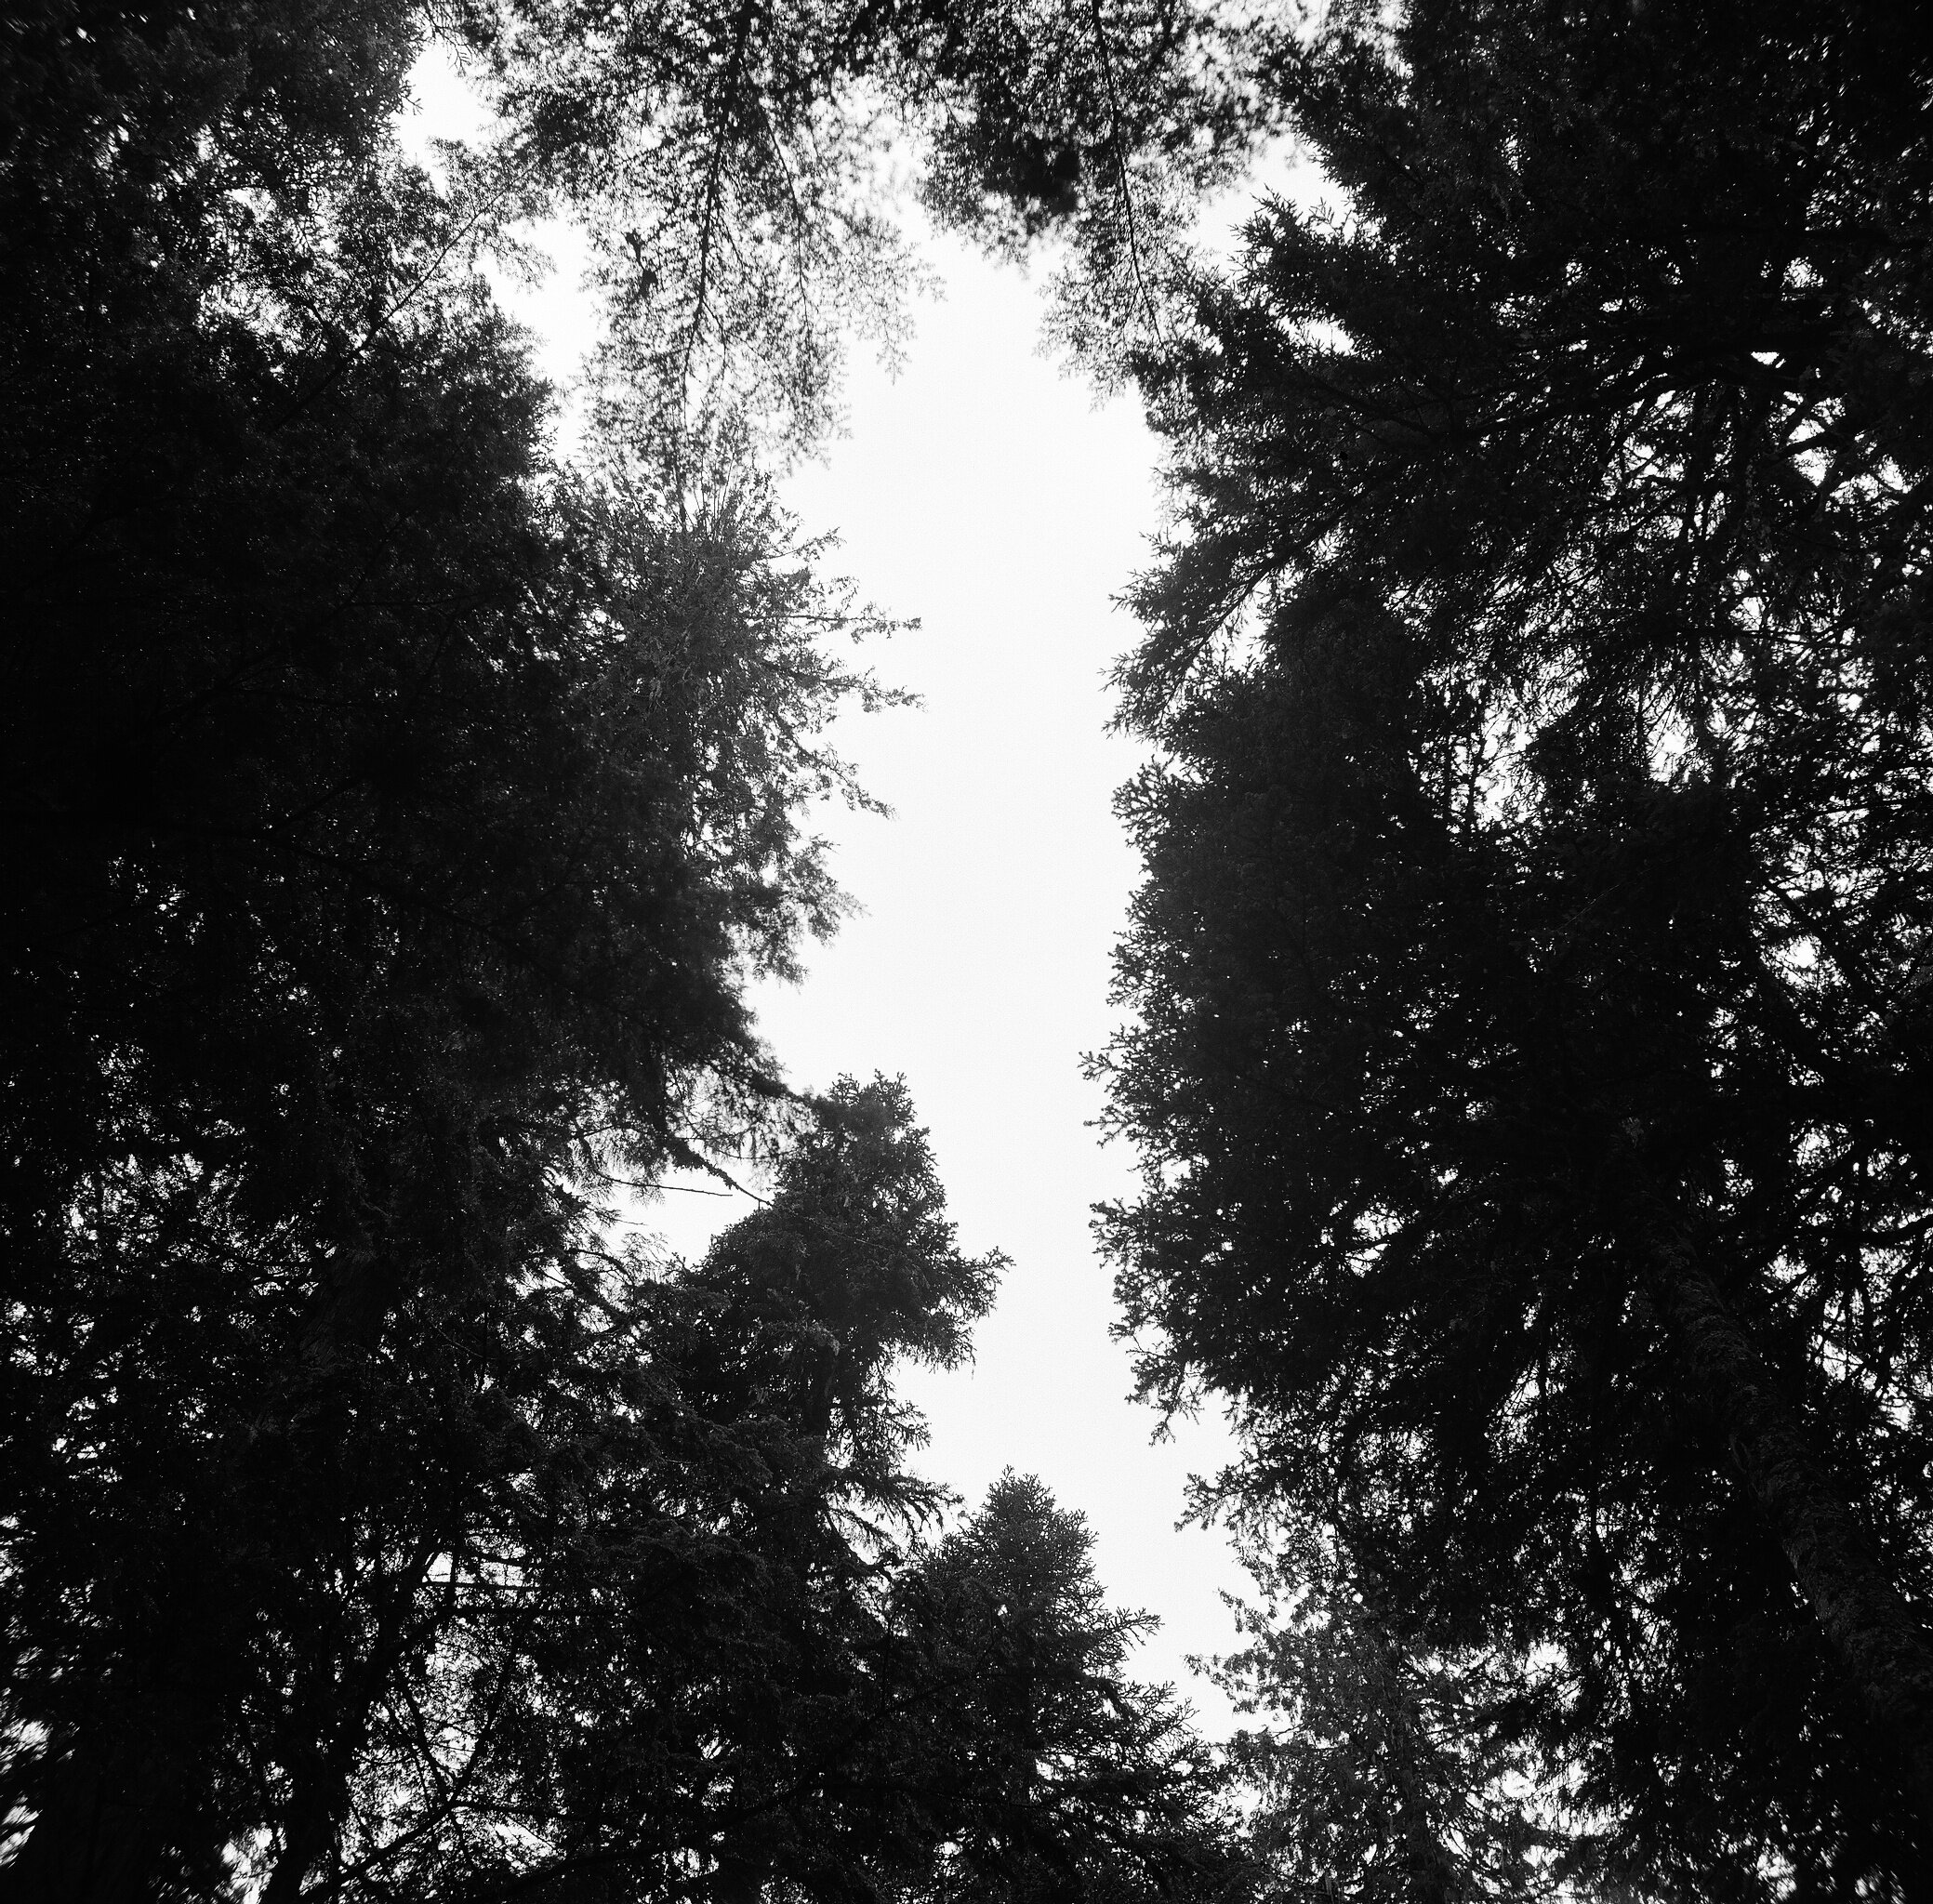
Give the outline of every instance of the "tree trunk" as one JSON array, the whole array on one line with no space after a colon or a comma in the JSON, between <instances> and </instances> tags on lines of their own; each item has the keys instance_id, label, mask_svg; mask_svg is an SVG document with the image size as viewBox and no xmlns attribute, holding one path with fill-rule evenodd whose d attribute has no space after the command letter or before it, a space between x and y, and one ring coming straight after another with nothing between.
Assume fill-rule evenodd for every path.
<instances>
[{"instance_id":1,"label":"tree trunk","mask_svg":"<svg viewBox=\"0 0 1933 1904\"><path fill-rule=\"evenodd\" d=\"M339 1694L350 1709L332 1712L314 1698L304 1702L310 1735L286 1766L293 1791L277 1821L282 1847L260 1896L260 1904L294 1904L310 1876L333 1849L347 1805L351 1765L366 1735L369 1707L357 1684L366 1675L353 1672L344 1674ZM323 1671L314 1677L325 1686L336 1686L335 1674Z\"/></svg>"},{"instance_id":2,"label":"tree trunk","mask_svg":"<svg viewBox=\"0 0 1933 1904\"><path fill-rule=\"evenodd\" d=\"M332 1847L338 1828L334 1813L318 1793L309 1793L292 1809L295 1814L287 1827L284 1846L261 1896L262 1904L290 1904L300 1896L305 1881Z\"/></svg>"},{"instance_id":3,"label":"tree trunk","mask_svg":"<svg viewBox=\"0 0 1933 1904\"><path fill-rule=\"evenodd\" d=\"M127 1790L118 1791L98 1756L81 1749L71 1753L46 1776L33 1826L13 1862L0 1870L0 1904L139 1904L152 1894L153 1866L163 1848L151 1765L142 1767Z\"/></svg>"},{"instance_id":4,"label":"tree trunk","mask_svg":"<svg viewBox=\"0 0 1933 1904\"><path fill-rule=\"evenodd\" d=\"M306 1882L335 1848L349 1805L353 1772L366 1742L375 1705L415 1644L427 1643L428 1632L412 1620L415 1600L444 1542L426 1540L393 1575L371 1590L377 1620L376 1631L361 1659L343 1659L337 1652L318 1653L297 1712L298 1731L306 1749L289 1767L294 1791L279 1822L284 1845L261 1895L260 1904L294 1904Z\"/></svg>"},{"instance_id":5,"label":"tree trunk","mask_svg":"<svg viewBox=\"0 0 1933 1904\"><path fill-rule=\"evenodd\" d=\"M1746 1484L1770 1521L1819 1625L1848 1666L1863 1702L1895 1739L1903 1756L1910 1789L1923 1818L1933 1827L1933 1636L1883 1568L1852 1509L1809 1444L1772 1372L1688 1244L1673 1242L1657 1250L1661 1296L1690 1370L1717 1407L1731 1452Z\"/></svg>"}]
</instances>

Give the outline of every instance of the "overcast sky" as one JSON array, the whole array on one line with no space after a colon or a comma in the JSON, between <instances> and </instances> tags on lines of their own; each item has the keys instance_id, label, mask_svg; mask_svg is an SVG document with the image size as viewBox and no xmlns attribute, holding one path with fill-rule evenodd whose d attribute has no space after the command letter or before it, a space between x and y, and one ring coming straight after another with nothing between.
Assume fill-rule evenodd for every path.
<instances>
[{"instance_id":1,"label":"overcast sky","mask_svg":"<svg viewBox=\"0 0 1933 1904\"><path fill-rule=\"evenodd\" d=\"M757 999L762 1028L794 1084L819 1088L842 1073L903 1075L931 1138L963 1248L1006 1250L1013 1263L968 1370L904 1377L933 1431L921 1466L973 1502L1006 1466L1038 1474L1096 1530L1098 1568L1115 1603L1158 1612L1164 1627L1139 1657L1138 1677L1174 1680L1215 1733L1229 1724L1225 1703L1185 1668L1185 1655L1228 1650L1235 1634L1219 1593L1244 1581L1219 1533L1178 1527L1188 1473L1215 1467L1228 1444L1219 1423L1184 1423L1158 1445L1153 1412L1129 1403L1130 1357L1111 1337L1112 1294L1088 1230L1092 1204L1131 1187L1131 1158L1091 1129L1101 1097L1081 1077L1080 1058L1108 1039L1108 957L1135 873L1109 800L1137 762L1133 747L1108 733L1107 667L1133 638L1132 621L1112 601L1143 560L1158 514L1154 445L1131 398L1105 403L1039 353L1039 289L950 241L927 240L945 297L919 307L906 364L891 377L862 352L851 367L848 433L785 488L806 533L840 536L830 564L886 615L920 620L870 654L882 679L915 690L923 706L842 721L835 738L892 818L821 809L840 880L862 908L829 945L813 948L802 985L765 987ZM555 379L568 380L589 337L572 245L551 234L558 267L542 291L504 297L541 337L540 359ZM691 1252L741 1209L729 1198L674 1194L645 1214L674 1246ZM445 73L417 73L424 125L460 135L468 111Z\"/></svg>"},{"instance_id":2,"label":"overcast sky","mask_svg":"<svg viewBox=\"0 0 1933 1904\"><path fill-rule=\"evenodd\" d=\"M907 1380L933 1426L928 1469L973 1500L1008 1465L1037 1474L1095 1527L1101 1572L1116 1600L1161 1613L1166 1630L1141 1670L1182 1680L1184 1653L1227 1648L1232 1629L1216 1590L1237 1581L1219 1536L1176 1529L1187 1472L1220 1459L1222 1439L1197 1428L1152 1448L1153 1414L1126 1401L1132 1380L1126 1348L1111 1340L1112 1293L1088 1229L1092 1204L1130 1188L1130 1157L1091 1129L1101 1097L1081 1077L1080 1058L1109 1037L1108 959L1135 872L1109 800L1138 759L1129 742L1108 734L1107 667L1133 632L1111 600L1142 561L1158 514L1153 443L1129 400L1096 408L1089 391L1036 353L1040 311L1036 290L954 245L933 245L947 297L920 311L908 361L894 379L868 362L854 364L849 435L788 488L806 528L840 532L839 563L885 612L921 619L878 654L880 673L919 692L923 706L843 721L837 738L894 816L833 815L840 878L866 909L812 958L804 984L761 994L761 1020L794 1079L822 1085L842 1071L904 1075L932 1141L964 1245L1006 1250L1014 1262L969 1371Z\"/></svg>"}]
</instances>

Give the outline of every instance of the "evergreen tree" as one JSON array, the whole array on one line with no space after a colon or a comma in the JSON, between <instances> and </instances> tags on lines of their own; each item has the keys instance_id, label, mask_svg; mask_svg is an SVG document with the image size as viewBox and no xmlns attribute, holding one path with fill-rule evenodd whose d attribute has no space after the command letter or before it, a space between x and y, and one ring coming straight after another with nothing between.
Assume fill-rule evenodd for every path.
<instances>
[{"instance_id":1,"label":"evergreen tree","mask_svg":"<svg viewBox=\"0 0 1933 1904\"><path fill-rule=\"evenodd\" d=\"M899 1593L898 1623L925 1659L921 1697L892 1744L918 1771L934 1815L939 1854L907 1891L920 1899L1092 1900L1134 1904L1156 1898L1231 1898L1248 1895L1251 1873L1238 1849L1224 1774L1168 1688L1137 1685L1124 1676L1130 1652L1153 1621L1110 1608L1092 1566L1092 1537L1079 1514L1060 1509L1039 1481L1007 1472L966 1526L945 1538Z\"/></svg>"},{"instance_id":2,"label":"evergreen tree","mask_svg":"<svg viewBox=\"0 0 1933 1904\"><path fill-rule=\"evenodd\" d=\"M636 0L463 0L452 22L505 123L496 160L507 174L584 211L605 322L601 403L609 430L683 445L734 416L756 418L768 454L814 442L836 415L842 328L893 348L905 297L921 274L901 234L888 180L912 161L917 192L938 221L1012 258L1050 231L1073 239L1078 282L1103 322L1144 331L1184 200L1232 176L1262 126L1251 72L1259 42L1218 8L1185 0L985 0L964 7L935 0L736 0L685 8Z\"/></svg>"},{"instance_id":3,"label":"evergreen tree","mask_svg":"<svg viewBox=\"0 0 1933 1904\"><path fill-rule=\"evenodd\" d=\"M7 1644L0 1794L18 1841L0 1883L7 1897L205 1897L256 1871L275 1897L343 1884L348 1844L391 1845L385 1805L426 1821L410 1852L446 1874L441 1731L407 1752L403 1696L452 1647L525 1674L530 1650L462 1628L454 1610L532 1571L522 1514L563 1453L629 1433L628 1387L683 1397L598 1338L597 1260L600 1197L712 1144L780 1132L792 1103L747 1018L743 986L833 919L839 903L801 809L851 785L814 736L837 703L876 694L827 644L864 625L770 502L765 448L804 442L829 414L842 317L892 288L887 201L846 162L873 137L879 86L953 113L960 158L1030 229L1080 203L1039 200L1024 113L1043 96L1011 34L859 8L849 17L762 7L601 15L217 0L126 8L52 0L10 18L0 90L0 546L9 578L0 868L0 1610ZM549 451L548 398L480 272L522 218L560 206L598 215L614 302L595 454L569 471ZM1066 134L1088 152L1194 148L1168 132L1200 92L1192 14L1155 12ZM413 60L436 37L469 49L507 115L500 136L431 180L397 158L392 124ZM376 1744L428 1769L415 1795L364 1781ZM671 1487L634 1448L609 1488ZM944 41L945 86L914 77ZM499 1826L477 1871L503 1870Z\"/></svg>"},{"instance_id":4,"label":"evergreen tree","mask_svg":"<svg viewBox=\"0 0 1933 1904\"><path fill-rule=\"evenodd\" d=\"M1346 1539L1400 1612L1414 1656L1555 1662L1492 1712L1501 1735L1574 1774L1608 1873L1697 1897L1913 1894L1933 1863L1933 1498L1928 1497L1926 870L1932 848L1926 619L1928 62L1924 39L1896 8L1414 0L1397 13L1344 4L1280 50L1277 85L1339 208L1266 207L1233 272L1203 287L1195 334L1142 363L1183 497L1174 546L1138 594L1147 633L1123 671L1127 716L1161 751L1122 800L1147 868L1119 967L1132 1020L1107 1060L1115 1121L1142 1149L1145 1189L1104 1220L1149 1394L1231 1395L1247 1450L1225 1498Z\"/></svg>"},{"instance_id":5,"label":"evergreen tree","mask_svg":"<svg viewBox=\"0 0 1933 1904\"><path fill-rule=\"evenodd\" d=\"M1425 1655L1406 1638L1404 1610L1339 1552L1324 1552L1305 1528L1290 1528L1248 1558L1265 1602L1238 1609L1250 1646L1217 1665L1217 1678L1243 1712L1265 1723L1237 1733L1230 1746L1230 1765L1252 1796L1249 1831L1271 1894L1316 1904L1472 1904L1489 1899L1519 1904L1568 1895L1568 1876L1590 1860L1589 1829L1564 1806L1565 1793L1497 1720L1522 1693L1526 1664L1507 1657Z\"/></svg>"},{"instance_id":6,"label":"evergreen tree","mask_svg":"<svg viewBox=\"0 0 1933 1904\"><path fill-rule=\"evenodd\" d=\"M891 1642L887 1609L894 1583L914 1564L913 1538L946 1498L903 1465L922 1427L891 1385L901 1359L948 1367L967 1354L968 1328L989 1303L1000 1262L958 1253L930 1152L901 1086L844 1081L777 1158L770 1204L726 1231L694 1266L583 1252L564 1278L526 1297L523 1382L496 1392L504 1464L422 1595L434 1635L383 1688L332 1845L338 1889L351 1896L658 1897L703 1892L735 1903L775 1884L821 1897L866 1895L856 1876L881 1844L931 1843L898 1778L871 1782L860 1764L916 1692Z\"/></svg>"}]
</instances>

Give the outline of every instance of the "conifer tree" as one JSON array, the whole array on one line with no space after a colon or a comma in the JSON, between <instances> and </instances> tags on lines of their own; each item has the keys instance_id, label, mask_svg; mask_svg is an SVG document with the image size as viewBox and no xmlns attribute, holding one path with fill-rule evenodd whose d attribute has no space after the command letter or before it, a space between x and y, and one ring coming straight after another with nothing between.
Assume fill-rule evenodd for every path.
<instances>
[{"instance_id":1,"label":"conifer tree","mask_svg":"<svg viewBox=\"0 0 1933 1904\"><path fill-rule=\"evenodd\" d=\"M1239 1844L1224 1770L1168 1687L1139 1685L1125 1677L1132 1648L1154 1624L1148 1616L1112 1609L1092 1567L1092 1536L1080 1514L1059 1508L1039 1481L1007 1472L966 1525L947 1536L907 1580L897 1598L897 1625L923 1661L924 1692L894 1746L917 1765L933 1806L939 1849L907 1894L925 1901L967 1897L1031 1904L1064 1898L1141 1904L1156 1898L1207 1900L1249 1897L1253 1874Z\"/></svg>"},{"instance_id":2,"label":"conifer tree","mask_svg":"<svg viewBox=\"0 0 1933 1904\"><path fill-rule=\"evenodd\" d=\"M1147 869L1118 968L1131 1020L1106 1063L1117 1125L1141 1148L1145 1189L1104 1220L1150 1395L1232 1396L1247 1451L1225 1499L1333 1530L1399 1607L1419 1653L1559 1662L1492 1717L1578 1786L1604 1831L1603 1868L1698 1897L1911 1893L1933 1859L1933 1498L1928 1496L1926 867L1933 855L1926 591L1931 66L1913 24L1894 8L1415 0L1396 11L1343 4L1279 51L1279 99L1327 179L1331 208L1268 205L1230 272L1203 285L1196 332L1142 364L1180 483L1177 535L1137 596L1146 633L1122 671L1126 717L1161 750L1121 802Z\"/></svg>"},{"instance_id":3,"label":"conifer tree","mask_svg":"<svg viewBox=\"0 0 1933 1904\"><path fill-rule=\"evenodd\" d=\"M760 6L589 10L218 0L126 7L50 0L10 17L0 74L0 551L9 588L0 713L0 1605L7 1651L0 1754L7 1897L205 1897L259 1880L275 1898L338 1890L391 1826L364 1814L377 1746L430 1782L379 1791L419 1820L453 1816L437 1730L403 1699L457 1643L456 1609L531 1570L529 1514L568 1497L557 1462L651 1496L678 1468L599 1468L655 1389L596 1337L596 1263L600 1210L619 1185L723 1144L778 1141L802 1114L748 1020L743 992L839 910L804 806L857 792L817 735L836 705L878 693L838 652L866 623L771 502L770 476L833 412L841 325L862 310L890 331L898 281L889 199L863 161L884 147L880 99L946 122L952 203L1026 231L1119 198L1126 165L1198 150L1181 132L1214 88L1192 10L1044 13L1035 28L1108 64L1072 99L994 17ZM588 455L559 464L544 390L486 284L524 218L558 209L595 218L609 325ZM414 60L432 41L471 62L503 123L433 178L401 159L393 125ZM524 1673L528 1648L461 1627L485 1703L492 1660ZM446 1885L464 1848L428 1823L409 1852ZM588 1800L514 1799L581 1835ZM470 1844L478 1884L503 1875L495 1839ZM439 1678L440 1726L478 1726Z\"/></svg>"}]
</instances>

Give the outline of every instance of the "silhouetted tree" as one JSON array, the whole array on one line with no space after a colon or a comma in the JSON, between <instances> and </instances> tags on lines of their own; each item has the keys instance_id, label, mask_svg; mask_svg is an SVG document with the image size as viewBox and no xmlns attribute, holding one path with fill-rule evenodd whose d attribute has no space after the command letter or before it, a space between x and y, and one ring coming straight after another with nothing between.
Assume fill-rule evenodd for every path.
<instances>
[{"instance_id":1,"label":"silhouetted tree","mask_svg":"<svg viewBox=\"0 0 1933 1904\"><path fill-rule=\"evenodd\" d=\"M505 172L584 208L606 322L602 404L616 431L699 438L723 415L754 415L774 441L811 442L835 415L842 326L893 344L901 307L920 271L902 238L886 180L911 161L919 196L941 221L1011 257L1051 229L1072 236L1088 296L1115 323L1139 324L1161 278L1177 200L1229 178L1260 128L1251 35L1218 9L1185 0L989 0L963 7L934 0L727 0L696 8L565 0L464 0L451 18L505 124L497 160Z\"/></svg>"},{"instance_id":2,"label":"silhouetted tree","mask_svg":"<svg viewBox=\"0 0 1933 1904\"><path fill-rule=\"evenodd\" d=\"M841 1083L778 1158L770 1205L724 1232L700 1263L655 1268L643 1258L581 1257L574 1276L527 1297L531 1382L498 1394L511 1460L421 1593L434 1636L382 1690L334 1844L340 1890L373 1897L752 1896L768 1884L797 1884L825 1896L896 1831L926 1843L892 1781L876 1792L851 1772L868 1738L894 1725L914 1687L895 1666L886 1614L893 1581L911 1565L911 1540L946 1497L903 1466L923 1428L890 1385L901 1359L948 1367L966 1355L969 1325L988 1304L1000 1261L959 1255L929 1151L901 1086Z\"/></svg>"},{"instance_id":3,"label":"silhouetted tree","mask_svg":"<svg viewBox=\"0 0 1933 1904\"><path fill-rule=\"evenodd\" d=\"M1588 1824L1567 1812L1562 1791L1498 1719L1521 1694L1527 1663L1513 1658L1421 1654L1407 1640L1403 1608L1300 1527L1248 1557L1265 1601L1238 1610L1250 1646L1216 1665L1216 1677L1244 1714L1263 1719L1260 1729L1238 1731L1228 1747L1232 1771L1251 1792L1250 1841L1272 1895L1316 1904L1476 1904L1476 1900L1530 1900L1577 1895L1566 1882L1592 1852Z\"/></svg>"},{"instance_id":4,"label":"silhouetted tree","mask_svg":"<svg viewBox=\"0 0 1933 1904\"><path fill-rule=\"evenodd\" d=\"M1147 868L1118 970L1133 1019L1107 1060L1115 1122L1142 1150L1145 1189L1104 1220L1149 1394L1232 1395L1247 1450L1224 1499L1342 1532L1402 1617L1413 1654L1554 1661L1494 1715L1510 1739L1573 1771L1608 1871L1700 1897L1901 1893L1933 1858L1933 1634L1929 1634L1926 869L1933 849L1926 591L1929 367L1927 52L1904 15L1882 7L1542 6L1416 0L1397 12L1344 5L1279 54L1278 86L1340 209L1266 208L1234 271L1203 288L1196 335L1143 364L1183 485L1175 545L1138 594L1146 637L1123 669L1127 716L1161 751L1122 800Z\"/></svg>"},{"instance_id":5,"label":"silhouetted tree","mask_svg":"<svg viewBox=\"0 0 1933 1904\"><path fill-rule=\"evenodd\" d=\"M1111 1609L1092 1568L1092 1537L1080 1514L1058 1508L1040 1482L1007 1472L966 1526L947 1537L900 1589L896 1624L923 1659L922 1692L887 1744L903 1765L918 1769L940 1853L905 1891L926 1900L965 1897L1003 1900L1214 1898L1246 1896L1250 1874L1226 1801L1226 1778L1167 1687L1138 1685L1125 1677L1131 1651L1153 1623L1148 1616Z\"/></svg>"},{"instance_id":6,"label":"silhouetted tree","mask_svg":"<svg viewBox=\"0 0 1933 1904\"><path fill-rule=\"evenodd\" d=\"M845 189L889 53L899 98L938 26L861 10L840 29L760 7L610 19L230 0L130 9L54 2L10 18L0 102L0 549L8 575L0 875L0 1303L4 1303L0 1593L7 1651L0 1805L31 1830L0 1880L8 1897L208 1897L251 1859L275 1897L333 1883L369 1739L496 1560L463 1558L537 1482L544 1435L609 1414L583 1275L611 1183L772 1125L788 1098L748 1025L741 991L838 908L801 805L852 788L814 735L837 702L875 693L825 642L862 626L770 502L757 446L801 440L827 414L846 282L883 284L885 197ZM480 275L520 218L558 206L663 214L599 227L625 259L595 453L570 472L548 450L547 396ZM391 123L412 61L433 33L456 35L495 77L504 131L432 180L397 160ZM1079 137L1126 151L1135 70L1177 99L1195 83L1176 17ZM1015 50L993 32L950 52L949 112L1010 97L973 66ZM1031 204L1026 165L987 186Z\"/></svg>"},{"instance_id":7,"label":"silhouetted tree","mask_svg":"<svg viewBox=\"0 0 1933 1904\"><path fill-rule=\"evenodd\" d=\"M896 1361L957 1362L1000 1263L958 1255L927 1148L900 1086L846 1082L778 1160L771 1205L728 1231L695 1266L584 1252L524 1293L465 1419L470 1451L458 1536L402 1585L394 1530L370 1527L293 1656L280 1726L254 1739L256 1789L271 1802L257 1868L265 1896L867 1898L973 1893L1070 1898L1236 1896L1243 1872L1209 1755L1166 1694L1126 1680L1126 1654L1145 1620L1109 1611L1092 1575L1087 1531L1032 1482L1003 1481L976 1518L930 1550L915 1540L945 1497L902 1465L923 1428L889 1382Z\"/></svg>"},{"instance_id":8,"label":"silhouetted tree","mask_svg":"<svg viewBox=\"0 0 1933 1904\"><path fill-rule=\"evenodd\" d=\"M759 514L724 496L709 520L673 528L563 494L559 509L468 509L435 545L440 565L470 545L472 570L367 575L331 645L305 650L307 602L260 602L230 643L106 680L92 707L107 748L145 753L154 777L125 797L34 734L14 757L46 761L13 892L47 902L17 944L10 1275L9 1599L23 1657L14 1696L78 1768L90 1733L157 1761L231 1751L260 1671L276 1679L372 1522L406 1544L403 1600L456 1531L446 1496L473 1460L469 1409L503 1353L520 1286L585 1247L584 1183L611 1168L650 1168L761 1085L761 1060L736 999L743 964L783 956L795 919L824 908L816 861L791 840L791 805L821 765L784 737L834 681L789 621L809 586L774 564ZM444 595L425 625L397 627L389 592Z\"/></svg>"}]
</instances>

